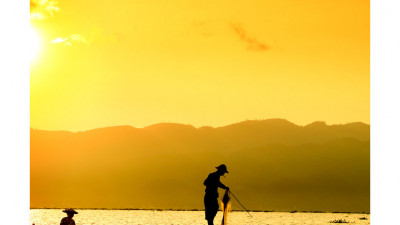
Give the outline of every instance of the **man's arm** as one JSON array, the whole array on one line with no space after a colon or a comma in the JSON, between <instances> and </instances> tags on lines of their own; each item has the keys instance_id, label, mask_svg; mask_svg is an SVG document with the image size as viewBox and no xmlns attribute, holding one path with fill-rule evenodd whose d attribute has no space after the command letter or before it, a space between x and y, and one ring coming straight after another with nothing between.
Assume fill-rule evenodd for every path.
<instances>
[{"instance_id":1,"label":"man's arm","mask_svg":"<svg viewBox=\"0 0 400 225\"><path fill-rule=\"evenodd\" d=\"M228 187L223 184L218 180L218 187L222 188L226 190L229 190L229 187Z\"/></svg>"}]
</instances>

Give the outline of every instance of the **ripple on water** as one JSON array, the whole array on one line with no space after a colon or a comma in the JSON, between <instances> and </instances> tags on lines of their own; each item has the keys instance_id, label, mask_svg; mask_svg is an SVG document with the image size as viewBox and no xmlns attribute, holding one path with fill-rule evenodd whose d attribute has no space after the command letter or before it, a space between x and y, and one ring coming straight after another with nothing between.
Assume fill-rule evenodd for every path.
<instances>
[{"instance_id":1,"label":"ripple on water","mask_svg":"<svg viewBox=\"0 0 400 225\"><path fill-rule=\"evenodd\" d=\"M78 210L79 214L74 217L77 225L166 225L206 225L203 211L167 211L145 210ZM322 224L327 225L330 221L344 219L352 224L358 224L363 225L370 224L370 214L364 214L328 213L297 213L275 212L251 212L253 219L245 212L231 212L228 216L228 225L301 225L318 225ZM66 216L60 209L32 209L30 212L30 224L35 223L35 225L50 225L59 224L62 218ZM220 211L215 218L215 224L219 224L222 219L222 214Z\"/></svg>"}]
</instances>

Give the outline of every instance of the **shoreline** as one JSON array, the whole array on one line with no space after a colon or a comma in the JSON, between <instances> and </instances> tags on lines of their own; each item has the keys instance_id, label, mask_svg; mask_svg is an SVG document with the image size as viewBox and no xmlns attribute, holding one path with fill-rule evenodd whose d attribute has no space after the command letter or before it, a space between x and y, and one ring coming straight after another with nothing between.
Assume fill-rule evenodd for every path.
<instances>
[{"instance_id":1,"label":"shoreline","mask_svg":"<svg viewBox=\"0 0 400 225\"><path fill-rule=\"evenodd\" d=\"M203 211L204 213L204 209L155 209L135 208L74 208L77 210L112 210L139 211ZM343 214L370 214L370 212L350 212L342 211L344 212L336 211L332 212L326 211L284 211L264 210L247 210L250 212L262 212L269 213L267 212L276 213L322 213ZM30 210L42 209L59 210L66 209L64 208L30 208ZM247 211L241 210L231 210L231 212L245 212Z\"/></svg>"}]
</instances>

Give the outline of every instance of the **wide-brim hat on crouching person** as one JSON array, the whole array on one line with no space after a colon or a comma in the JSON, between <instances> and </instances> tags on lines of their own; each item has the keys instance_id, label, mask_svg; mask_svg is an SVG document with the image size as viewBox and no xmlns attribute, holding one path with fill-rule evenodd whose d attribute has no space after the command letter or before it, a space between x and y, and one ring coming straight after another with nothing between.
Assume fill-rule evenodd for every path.
<instances>
[{"instance_id":1,"label":"wide-brim hat on crouching person","mask_svg":"<svg viewBox=\"0 0 400 225\"><path fill-rule=\"evenodd\" d=\"M74 210L75 209L70 208L68 208L62 211L68 214L69 213L75 214L77 214L79 213Z\"/></svg>"}]
</instances>

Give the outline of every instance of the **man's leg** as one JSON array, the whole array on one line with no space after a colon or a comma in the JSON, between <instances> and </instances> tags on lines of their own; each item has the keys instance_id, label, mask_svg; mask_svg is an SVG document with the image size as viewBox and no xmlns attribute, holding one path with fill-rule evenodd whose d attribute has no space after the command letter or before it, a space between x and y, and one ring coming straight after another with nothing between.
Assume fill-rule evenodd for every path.
<instances>
[{"instance_id":1,"label":"man's leg","mask_svg":"<svg viewBox=\"0 0 400 225\"><path fill-rule=\"evenodd\" d=\"M207 219L208 225L214 225L213 222L214 219L218 211L219 205L218 206L218 201L217 199L213 199L212 202L213 203L209 214Z\"/></svg>"},{"instance_id":2,"label":"man's leg","mask_svg":"<svg viewBox=\"0 0 400 225\"><path fill-rule=\"evenodd\" d=\"M205 217L208 223L208 225L213 225L213 221L216 215L219 208L217 196L208 196L206 195L204 199L205 207Z\"/></svg>"}]
</instances>

